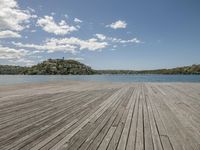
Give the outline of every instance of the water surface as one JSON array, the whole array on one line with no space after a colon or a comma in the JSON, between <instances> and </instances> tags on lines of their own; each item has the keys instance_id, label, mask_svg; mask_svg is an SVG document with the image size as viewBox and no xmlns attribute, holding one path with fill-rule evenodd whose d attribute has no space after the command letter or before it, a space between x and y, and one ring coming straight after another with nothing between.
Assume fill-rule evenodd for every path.
<instances>
[{"instance_id":1,"label":"water surface","mask_svg":"<svg viewBox=\"0 0 200 150\"><path fill-rule=\"evenodd\" d=\"M69 80L73 80L100 81L119 82L200 82L200 75L0 75L0 85L12 84L25 83L38 83L52 81Z\"/></svg>"}]
</instances>

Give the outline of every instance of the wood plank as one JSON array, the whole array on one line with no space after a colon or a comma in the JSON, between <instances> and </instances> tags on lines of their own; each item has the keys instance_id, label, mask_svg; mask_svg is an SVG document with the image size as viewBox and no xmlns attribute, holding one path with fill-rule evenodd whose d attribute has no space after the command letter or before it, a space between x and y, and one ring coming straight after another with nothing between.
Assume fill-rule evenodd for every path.
<instances>
[{"instance_id":1,"label":"wood plank","mask_svg":"<svg viewBox=\"0 0 200 150\"><path fill-rule=\"evenodd\" d=\"M129 101L130 101L130 102L126 108L127 110L128 108L128 115L123 129L119 143L117 149L120 150L124 150L126 149L127 141L127 140L129 136L130 127L132 119L132 117L134 110L135 102L134 95L132 95Z\"/></svg>"},{"instance_id":2,"label":"wood plank","mask_svg":"<svg viewBox=\"0 0 200 150\"><path fill-rule=\"evenodd\" d=\"M144 129L144 125L143 121L144 123L144 119L143 115L144 117L143 110L143 102L144 98L143 100L141 89L140 91L139 99L139 103L138 118L138 122L136 132L136 136L135 149L138 150L143 150L144 148L144 141L145 143L144 138L144 131L143 133Z\"/></svg>"},{"instance_id":3,"label":"wood plank","mask_svg":"<svg viewBox=\"0 0 200 150\"><path fill-rule=\"evenodd\" d=\"M66 81L55 83L31 84L0 86L0 150L25 150L29 149L34 150L74 150L78 149L83 150L117 150L137 150L141 149L150 150L199 150L200 148L200 90L200 83L116 83L103 83L79 81Z\"/></svg>"},{"instance_id":4,"label":"wood plank","mask_svg":"<svg viewBox=\"0 0 200 150\"><path fill-rule=\"evenodd\" d=\"M161 141L159 134L159 132L157 126L157 125L153 111L153 109L150 101L153 101L151 95L152 97L152 92L152 91L149 90L149 92L151 92L151 93L149 93L148 93L149 97L148 95L146 102L147 102L147 107L149 114L150 125L152 133L151 132L153 141L153 146L155 150L161 150L163 149ZM150 88L149 86L148 88Z\"/></svg>"},{"instance_id":5,"label":"wood plank","mask_svg":"<svg viewBox=\"0 0 200 150\"><path fill-rule=\"evenodd\" d=\"M135 148L136 138L137 132L138 118L139 102L139 96L141 91L140 91L138 87L137 87L135 95L135 99L136 103L135 101L135 106L133 114L132 119L130 130L129 133L130 131L127 144L126 149L129 150L134 150Z\"/></svg>"},{"instance_id":6,"label":"wood plank","mask_svg":"<svg viewBox=\"0 0 200 150\"><path fill-rule=\"evenodd\" d=\"M144 85L143 87L142 93L143 101L143 109L144 125L144 149L148 150L152 150L154 149L153 144L152 134L150 133L152 133L150 125L149 113L147 107L147 98L146 93L147 95L147 91Z\"/></svg>"},{"instance_id":7,"label":"wood plank","mask_svg":"<svg viewBox=\"0 0 200 150\"><path fill-rule=\"evenodd\" d=\"M113 150L117 149L118 144L122 133L123 131L124 126L127 118L129 109L127 109L129 105L130 107L130 101L131 103L130 99L133 93L130 93L130 95L127 94L127 98L126 96L124 102L122 105L121 109L120 109L118 117L117 117L112 126L116 127L116 130L109 144L107 149L109 150ZM136 89L134 86L134 94L136 90Z\"/></svg>"}]
</instances>

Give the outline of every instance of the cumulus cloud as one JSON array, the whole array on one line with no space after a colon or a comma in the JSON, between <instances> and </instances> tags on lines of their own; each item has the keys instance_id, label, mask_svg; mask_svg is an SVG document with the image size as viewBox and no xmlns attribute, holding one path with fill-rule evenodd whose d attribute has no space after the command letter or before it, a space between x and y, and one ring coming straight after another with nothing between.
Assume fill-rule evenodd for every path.
<instances>
[{"instance_id":1,"label":"cumulus cloud","mask_svg":"<svg viewBox=\"0 0 200 150\"><path fill-rule=\"evenodd\" d=\"M28 51L23 49L16 49L8 47L3 47L5 46L0 45L0 59L19 59L27 55L28 55Z\"/></svg>"},{"instance_id":2,"label":"cumulus cloud","mask_svg":"<svg viewBox=\"0 0 200 150\"><path fill-rule=\"evenodd\" d=\"M20 31L27 27L26 26L25 24L28 23L30 18L32 17L28 10L21 10L19 7L17 3L17 1L13 0L0 0L0 30L9 30Z\"/></svg>"},{"instance_id":3,"label":"cumulus cloud","mask_svg":"<svg viewBox=\"0 0 200 150\"><path fill-rule=\"evenodd\" d=\"M77 51L86 49L92 51L94 51L105 48L108 44L107 42L101 42L94 38L89 39L87 40L83 40L75 37L71 37L69 38L59 38L61 39L52 38L45 41L42 45L32 44L27 44L17 43L13 42L13 44L19 47L29 48L33 48L39 50L43 50L43 51L47 50L47 52L54 52L58 51L74 53L79 52Z\"/></svg>"},{"instance_id":4,"label":"cumulus cloud","mask_svg":"<svg viewBox=\"0 0 200 150\"><path fill-rule=\"evenodd\" d=\"M21 64L20 65L22 64L26 66L30 66L34 65L35 62L32 60L25 58L22 58L14 60L12 59L8 61L11 62L15 65Z\"/></svg>"},{"instance_id":5,"label":"cumulus cloud","mask_svg":"<svg viewBox=\"0 0 200 150\"><path fill-rule=\"evenodd\" d=\"M30 66L34 64L36 62L30 59L32 58L35 58L36 56L37 51L31 51L23 49L18 49L4 46L0 45L0 60L5 60L9 62L12 62L12 65L21 65ZM38 58L41 56L37 56Z\"/></svg>"},{"instance_id":6,"label":"cumulus cloud","mask_svg":"<svg viewBox=\"0 0 200 150\"><path fill-rule=\"evenodd\" d=\"M64 20L62 20L58 23L55 22L53 17L51 16L44 16L44 18L42 18L38 19L37 24L41 27L42 27L43 30L49 33L52 33L58 35L65 35L70 33L74 31L77 31L77 28L73 26L69 26Z\"/></svg>"},{"instance_id":7,"label":"cumulus cloud","mask_svg":"<svg viewBox=\"0 0 200 150\"><path fill-rule=\"evenodd\" d=\"M141 43L141 41L136 38L134 38L126 40L118 38L108 37L102 34L96 34L95 36L98 38L92 38L85 40L80 39L75 37L65 38L52 38L48 39L41 44L25 44L18 42L13 42L14 45L18 47L25 48L29 48L36 49L36 53L42 52L46 52L51 53L60 51L61 52L68 52L74 54L82 50L96 51L99 50L106 48L109 46L115 45L117 44L136 43Z\"/></svg>"},{"instance_id":8,"label":"cumulus cloud","mask_svg":"<svg viewBox=\"0 0 200 150\"><path fill-rule=\"evenodd\" d=\"M77 18L75 18L74 21L76 23L82 23L83 21Z\"/></svg>"},{"instance_id":9,"label":"cumulus cloud","mask_svg":"<svg viewBox=\"0 0 200 150\"><path fill-rule=\"evenodd\" d=\"M127 27L127 23L124 21L119 20L109 25L106 25L106 27L109 27L115 29L126 28Z\"/></svg>"},{"instance_id":10,"label":"cumulus cloud","mask_svg":"<svg viewBox=\"0 0 200 150\"><path fill-rule=\"evenodd\" d=\"M45 43L40 45L34 44L23 44L19 42L17 43L13 42L13 44L19 47L30 48L36 49L41 51L42 52L46 51L50 53L60 51L66 52L75 53L75 51L76 47L68 44L59 45L55 45L57 44L52 42L48 41L50 42L45 42Z\"/></svg>"},{"instance_id":11,"label":"cumulus cloud","mask_svg":"<svg viewBox=\"0 0 200 150\"><path fill-rule=\"evenodd\" d=\"M96 37L101 40L105 40L106 38L106 36L102 34L95 34Z\"/></svg>"},{"instance_id":12,"label":"cumulus cloud","mask_svg":"<svg viewBox=\"0 0 200 150\"><path fill-rule=\"evenodd\" d=\"M3 31L0 31L0 39L3 38L19 38L22 36L18 33L13 31L7 30Z\"/></svg>"},{"instance_id":13,"label":"cumulus cloud","mask_svg":"<svg viewBox=\"0 0 200 150\"><path fill-rule=\"evenodd\" d=\"M107 41L115 43L123 43L121 44L130 43L141 43L141 42L138 38L134 38L126 40L120 38L110 37L107 36L103 34L95 34L95 35L99 40L103 41Z\"/></svg>"}]
</instances>

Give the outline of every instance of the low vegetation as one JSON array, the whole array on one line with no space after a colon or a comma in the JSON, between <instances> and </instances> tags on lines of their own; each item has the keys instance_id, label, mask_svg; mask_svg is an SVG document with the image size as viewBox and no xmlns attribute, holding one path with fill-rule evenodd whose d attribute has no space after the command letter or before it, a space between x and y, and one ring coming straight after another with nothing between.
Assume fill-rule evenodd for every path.
<instances>
[{"instance_id":1,"label":"low vegetation","mask_svg":"<svg viewBox=\"0 0 200 150\"><path fill-rule=\"evenodd\" d=\"M149 70L143 70L139 71L131 70L97 70L96 72L103 74L200 74L200 65L193 65L191 66L180 67L169 69L165 69Z\"/></svg>"},{"instance_id":2,"label":"low vegetation","mask_svg":"<svg viewBox=\"0 0 200 150\"><path fill-rule=\"evenodd\" d=\"M85 65L77 61L73 60L55 59L49 59L45 61L42 61L44 62L38 64L31 67L10 66L4 65L0 65L0 74L16 74L35 75L70 75L68 74L77 75L87 75L94 74L94 72L91 68L91 67Z\"/></svg>"},{"instance_id":3,"label":"low vegetation","mask_svg":"<svg viewBox=\"0 0 200 150\"><path fill-rule=\"evenodd\" d=\"M24 74L24 71L28 69L28 67L15 66L7 65L0 65L0 74L12 74L10 75L15 74Z\"/></svg>"},{"instance_id":4,"label":"low vegetation","mask_svg":"<svg viewBox=\"0 0 200 150\"><path fill-rule=\"evenodd\" d=\"M49 59L45 61L43 61L43 62L33 66L29 67L14 66L6 65L0 65L0 74L15 74L34 75L70 75L68 74L77 75L83 75L102 74L200 74L200 65L196 65L181 67L170 69L147 70L138 71L132 70L94 70L90 67L79 62L74 60L54 59Z\"/></svg>"}]
</instances>

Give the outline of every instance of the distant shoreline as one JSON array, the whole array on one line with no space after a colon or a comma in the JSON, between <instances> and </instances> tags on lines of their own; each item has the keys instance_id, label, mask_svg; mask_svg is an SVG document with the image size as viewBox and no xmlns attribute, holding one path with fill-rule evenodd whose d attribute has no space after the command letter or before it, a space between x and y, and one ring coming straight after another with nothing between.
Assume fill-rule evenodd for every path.
<instances>
[{"instance_id":1,"label":"distant shoreline","mask_svg":"<svg viewBox=\"0 0 200 150\"><path fill-rule=\"evenodd\" d=\"M191 76L195 75L196 76L200 76L200 74L154 74L155 73L149 74L143 74L137 73L139 74L87 74L89 75L82 74L78 75L80 74L32 74L34 75L28 74L0 74L0 76L98 76L96 75L100 76L104 76L105 75L110 76L115 75L113 76L127 75L127 76L131 75L135 76L133 75L148 75L146 76L150 75L148 76L155 75L161 75L165 76L164 75L168 76L169 75L169 76L172 75L182 75Z\"/></svg>"},{"instance_id":2,"label":"distant shoreline","mask_svg":"<svg viewBox=\"0 0 200 150\"><path fill-rule=\"evenodd\" d=\"M95 75L104 74L102 75L109 74L118 74L122 75L127 74L137 74L135 75L141 74L145 75L146 74L160 74L165 75L163 74L170 75L178 75L182 74L184 75L189 74L193 75L195 74L200 75L200 65L195 65L180 67L169 69L165 69L145 70L100 70L92 69L91 67L79 62L74 60L56 59L49 59L45 61L43 61L43 62L33 66L29 67L16 66L6 65L0 65L0 74L10 74L14 75L15 74L36 75Z\"/></svg>"}]
</instances>

